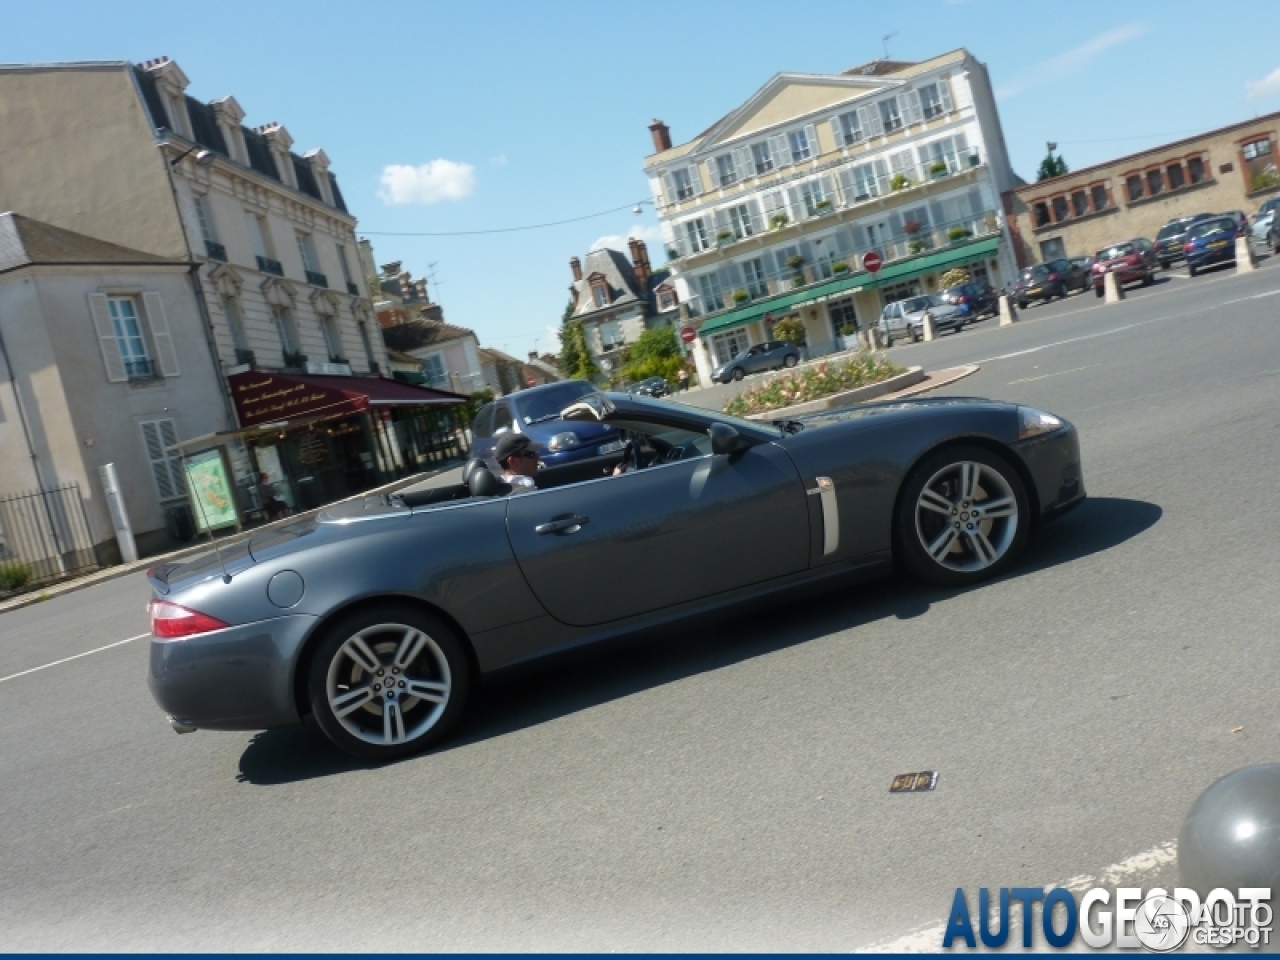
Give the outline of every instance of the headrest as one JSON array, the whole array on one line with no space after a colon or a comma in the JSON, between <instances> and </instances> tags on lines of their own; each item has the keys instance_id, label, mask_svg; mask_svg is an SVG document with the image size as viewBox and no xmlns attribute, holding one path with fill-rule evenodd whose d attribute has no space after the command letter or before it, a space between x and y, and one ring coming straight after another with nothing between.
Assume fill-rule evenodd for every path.
<instances>
[{"instance_id":1,"label":"headrest","mask_svg":"<svg viewBox=\"0 0 1280 960\"><path fill-rule=\"evenodd\" d=\"M464 467L461 476L461 482L469 486L471 478L477 468L481 468L488 469L485 459L475 458L468 461Z\"/></svg>"},{"instance_id":2,"label":"headrest","mask_svg":"<svg viewBox=\"0 0 1280 960\"><path fill-rule=\"evenodd\" d=\"M470 471L470 476L467 483L470 494L474 497L493 497L510 493L511 485L498 479L482 461L474 461L478 465Z\"/></svg>"}]
</instances>

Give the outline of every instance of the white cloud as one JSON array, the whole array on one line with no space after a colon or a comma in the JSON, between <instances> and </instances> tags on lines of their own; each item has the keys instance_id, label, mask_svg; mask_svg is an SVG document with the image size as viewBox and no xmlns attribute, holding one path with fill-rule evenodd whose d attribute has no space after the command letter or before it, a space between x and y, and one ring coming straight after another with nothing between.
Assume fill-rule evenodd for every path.
<instances>
[{"instance_id":1,"label":"white cloud","mask_svg":"<svg viewBox=\"0 0 1280 960\"><path fill-rule=\"evenodd\" d=\"M1011 82L996 89L995 95L998 100L1008 100L1027 89L1067 78L1085 69L1099 56L1110 49L1135 39L1149 32L1152 27L1143 23L1132 23L1102 33L1080 45L1045 61L1032 70Z\"/></svg>"},{"instance_id":2,"label":"white cloud","mask_svg":"<svg viewBox=\"0 0 1280 960\"><path fill-rule=\"evenodd\" d=\"M1267 97L1280 93L1280 68L1278 68L1260 80L1246 82L1246 98L1252 100Z\"/></svg>"},{"instance_id":3,"label":"white cloud","mask_svg":"<svg viewBox=\"0 0 1280 960\"><path fill-rule=\"evenodd\" d=\"M387 165L380 176L381 186L379 197L386 205L431 204L446 200L458 200L471 195L475 184L475 171L473 165L456 162L441 158L418 166L402 165Z\"/></svg>"},{"instance_id":4,"label":"white cloud","mask_svg":"<svg viewBox=\"0 0 1280 960\"><path fill-rule=\"evenodd\" d=\"M539 354L546 353L558 355L560 351L560 343L559 336L561 328L557 325L549 325L543 331L534 344L534 348Z\"/></svg>"},{"instance_id":5,"label":"white cloud","mask_svg":"<svg viewBox=\"0 0 1280 960\"><path fill-rule=\"evenodd\" d=\"M632 238L642 240L647 244L661 241L661 230L657 225L635 224L624 234L616 234L603 236L597 239L589 248L589 252L604 248L609 248L624 252L628 252L628 240Z\"/></svg>"},{"instance_id":6,"label":"white cloud","mask_svg":"<svg viewBox=\"0 0 1280 960\"><path fill-rule=\"evenodd\" d=\"M507 156L500 154L488 158L489 165L495 167L505 167L507 164Z\"/></svg>"}]
</instances>

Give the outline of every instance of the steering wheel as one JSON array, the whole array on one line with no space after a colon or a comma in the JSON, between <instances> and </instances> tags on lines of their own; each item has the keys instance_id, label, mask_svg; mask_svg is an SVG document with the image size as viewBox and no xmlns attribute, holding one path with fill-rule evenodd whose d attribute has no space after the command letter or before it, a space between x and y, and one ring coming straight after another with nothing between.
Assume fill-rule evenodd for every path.
<instances>
[{"instance_id":1,"label":"steering wheel","mask_svg":"<svg viewBox=\"0 0 1280 960\"><path fill-rule=\"evenodd\" d=\"M636 471L642 469L643 464L642 459L642 447L644 442L644 438L641 434L632 433L628 442L628 471Z\"/></svg>"}]
</instances>

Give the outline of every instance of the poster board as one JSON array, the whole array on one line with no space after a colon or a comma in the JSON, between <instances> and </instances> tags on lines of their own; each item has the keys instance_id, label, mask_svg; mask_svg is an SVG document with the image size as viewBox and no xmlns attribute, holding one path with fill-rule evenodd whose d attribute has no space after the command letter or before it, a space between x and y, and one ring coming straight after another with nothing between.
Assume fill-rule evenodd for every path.
<instances>
[{"instance_id":1,"label":"poster board","mask_svg":"<svg viewBox=\"0 0 1280 960\"><path fill-rule=\"evenodd\" d=\"M216 448L186 458L183 464L194 521L199 532L239 525L240 521L226 461L220 448Z\"/></svg>"}]
</instances>

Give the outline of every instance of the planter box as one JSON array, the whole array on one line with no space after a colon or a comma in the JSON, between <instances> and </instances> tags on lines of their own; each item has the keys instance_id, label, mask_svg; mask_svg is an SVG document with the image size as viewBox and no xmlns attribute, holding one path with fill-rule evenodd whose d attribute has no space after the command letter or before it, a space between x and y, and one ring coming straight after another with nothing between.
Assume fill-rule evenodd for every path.
<instances>
[{"instance_id":1,"label":"planter box","mask_svg":"<svg viewBox=\"0 0 1280 960\"><path fill-rule=\"evenodd\" d=\"M881 382L832 395L828 397L762 413L749 415L749 419L767 419L782 418L822 412L831 409L848 406L874 399L883 395L907 388L923 381L925 377L923 367L911 367L905 372Z\"/></svg>"}]
</instances>

